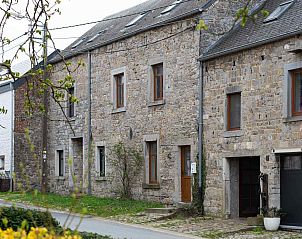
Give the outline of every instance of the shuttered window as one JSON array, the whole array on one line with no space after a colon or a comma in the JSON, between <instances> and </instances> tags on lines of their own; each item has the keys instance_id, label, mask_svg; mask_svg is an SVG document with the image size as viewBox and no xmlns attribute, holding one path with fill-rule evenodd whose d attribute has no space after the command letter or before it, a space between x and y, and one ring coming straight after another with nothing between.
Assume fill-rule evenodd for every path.
<instances>
[{"instance_id":1,"label":"shuttered window","mask_svg":"<svg viewBox=\"0 0 302 239\"><path fill-rule=\"evenodd\" d=\"M241 124L241 93L236 93L232 94L228 94L227 97L227 102L228 100L227 107L227 130L231 131L236 130L240 130Z\"/></svg>"}]
</instances>

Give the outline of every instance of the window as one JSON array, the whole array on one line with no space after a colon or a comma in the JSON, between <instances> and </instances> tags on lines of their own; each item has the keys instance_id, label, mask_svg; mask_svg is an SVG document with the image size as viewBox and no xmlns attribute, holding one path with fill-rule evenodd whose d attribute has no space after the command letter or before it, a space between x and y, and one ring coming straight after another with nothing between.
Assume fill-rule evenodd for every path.
<instances>
[{"instance_id":1,"label":"window","mask_svg":"<svg viewBox=\"0 0 302 239\"><path fill-rule=\"evenodd\" d=\"M154 94L153 92L154 97L154 101L161 100L163 99L163 63L159 63L161 64L154 65L152 66L153 74L153 80Z\"/></svg>"},{"instance_id":2,"label":"window","mask_svg":"<svg viewBox=\"0 0 302 239\"><path fill-rule=\"evenodd\" d=\"M169 6L164 9L161 13L161 14L165 14L173 10L176 6L182 2L182 0L176 0L176 1L172 3L173 4Z\"/></svg>"},{"instance_id":3,"label":"window","mask_svg":"<svg viewBox=\"0 0 302 239\"><path fill-rule=\"evenodd\" d=\"M72 45L71 49L75 49L77 47L82 43L84 42L85 38L82 39L73 45Z\"/></svg>"},{"instance_id":4,"label":"window","mask_svg":"<svg viewBox=\"0 0 302 239\"><path fill-rule=\"evenodd\" d=\"M285 157L284 155L283 162L283 169L286 170L301 170L301 165L302 167L301 162L302 156L300 155L286 155Z\"/></svg>"},{"instance_id":5,"label":"window","mask_svg":"<svg viewBox=\"0 0 302 239\"><path fill-rule=\"evenodd\" d=\"M276 20L291 6L293 2L293 0L292 1L288 1L280 4L264 21L264 23L270 22Z\"/></svg>"},{"instance_id":6,"label":"window","mask_svg":"<svg viewBox=\"0 0 302 239\"><path fill-rule=\"evenodd\" d=\"M68 89L68 116L70 117L74 117L75 115L75 104L72 99L74 96L74 87L72 87Z\"/></svg>"},{"instance_id":7,"label":"window","mask_svg":"<svg viewBox=\"0 0 302 239\"><path fill-rule=\"evenodd\" d=\"M98 176L101 177L105 177L105 147L103 146L98 146L97 149L97 168Z\"/></svg>"},{"instance_id":8,"label":"window","mask_svg":"<svg viewBox=\"0 0 302 239\"><path fill-rule=\"evenodd\" d=\"M57 176L61 177L64 176L64 154L63 150L57 150Z\"/></svg>"},{"instance_id":9,"label":"window","mask_svg":"<svg viewBox=\"0 0 302 239\"><path fill-rule=\"evenodd\" d=\"M232 94L228 94L227 97L227 130L230 131L236 130L240 130L241 120L241 93L234 93Z\"/></svg>"},{"instance_id":10,"label":"window","mask_svg":"<svg viewBox=\"0 0 302 239\"><path fill-rule=\"evenodd\" d=\"M115 83L116 97L116 108L123 108L124 106L124 96L125 98L124 89L124 75L123 73L114 76Z\"/></svg>"},{"instance_id":11,"label":"window","mask_svg":"<svg viewBox=\"0 0 302 239\"><path fill-rule=\"evenodd\" d=\"M0 170L4 170L5 166L5 156L0 156Z\"/></svg>"},{"instance_id":12,"label":"window","mask_svg":"<svg viewBox=\"0 0 302 239\"><path fill-rule=\"evenodd\" d=\"M157 170L157 141L149 141L151 142L147 142L147 146L149 158L149 184L154 184L158 183Z\"/></svg>"},{"instance_id":13,"label":"window","mask_svg":"<svg viewBox=\"0 0 302 239\"><path fill-rule=\"evenodd\" d=\"M293 116L297 116L302 115L302 70L298 70L300 71L296 71L292 72L292 95L291 99L292 103L292 114Z\"/></svg>"},{"instance_id":14,"label":"window","mask_svg":"<svg viewBox=\"0 0 302 239\"><path fill-rule=\"evenodd\" d=\"M144 14L141 14L136 17L125 26L125 27L129 27L132 26L146 15L146 13L142 13Z\"/></svg>"},{"instance_id":15,"label":"window","mask_svg":"<svg viewBox=\"0 0 302 239\"><path fill-rule=\"evenodd\" d=\"M103 30L99 32L90 38L87 42L87 43L91 43L92 42L103 33L107 30Z\"/></svg>"}]
</instances>

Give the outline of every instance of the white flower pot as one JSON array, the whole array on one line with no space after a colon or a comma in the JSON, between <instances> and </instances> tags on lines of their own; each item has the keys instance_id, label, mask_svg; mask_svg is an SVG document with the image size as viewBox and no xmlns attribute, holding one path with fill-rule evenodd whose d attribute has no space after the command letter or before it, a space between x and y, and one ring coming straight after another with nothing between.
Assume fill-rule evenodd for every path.
<instances>
[{"instance_id":1,"label":"white flower pot","mask_svg":"<svg viewBox=\"0 0 302 239\"><path fill-rule=\"evenodd\" d=\"M282 219L278 218L264 218L264 225L266 230L270 231L274 231L278 230L278 229L280 225L280 220Z\"/></svg>"}]
</instances>

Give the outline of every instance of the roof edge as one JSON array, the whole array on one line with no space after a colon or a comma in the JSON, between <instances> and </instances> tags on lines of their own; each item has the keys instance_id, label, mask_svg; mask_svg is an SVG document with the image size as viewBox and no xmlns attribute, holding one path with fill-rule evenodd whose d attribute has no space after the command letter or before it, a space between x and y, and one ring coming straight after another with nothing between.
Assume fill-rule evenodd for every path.
<instances>
[{"instance_id":1,"label":"roof edge","mask_svg":"<svg viewBox=\"0 0 302 239\"><path fill-rule=\"evenodd\" d=\"M236 53L241 51L250 49L270 43L277 42L275 41L283 40L290 37L298 35L302 33L302 30L297 30L299 31L292 32L288 34L285 34L277 36L273 38L268 39L261 41L256 42L251 44L247 44L242 46L223 51L217 53L204 56L200 56L197 60L202 62L215 59L215 58L228 55L229 54L231 54Z\"/></svg>"},{"instance_id":2,"label":"roof edge","mask_svg":"<svg viewBox=\"0 0 302 239\"><path fill-rule=\"evenodd\" d=\"M196 14L201 13L207 9L200 8L196 8L191 11L185 13L176 17L169 19L166 20L162 22L151 25L145 28L143 28L125 35L117 38L115 38L101 44L92 46L82 51L76 52L73 54L68 55L63 58L51 60L48 62L53 64L56 63L63 61L63 59L66 60L71 58L93 50L110 44L136 35L147 31L155 28L163 26L168 23L170 23Z\"/></svg>"}]
</instances>

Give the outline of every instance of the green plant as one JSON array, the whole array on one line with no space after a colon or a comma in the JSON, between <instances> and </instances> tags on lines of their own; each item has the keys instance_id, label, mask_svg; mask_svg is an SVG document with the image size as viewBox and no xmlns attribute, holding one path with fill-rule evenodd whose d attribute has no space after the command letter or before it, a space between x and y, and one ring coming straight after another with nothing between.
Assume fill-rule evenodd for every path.
<instances>
[{"instance_id":1,"label":"green plant","mask_svg":"<svg viewBox=\"0 0 302 239\"><path fill-rule=\"evenodd\" d=\"M99 234L87 232L79 232L78 235L83 239L112 239L112 237L99 235Z\"/></svg>"},{"instance_id":2,"label":"green plant","mask_svg":"<svg viewBox=\"0 0 302 239\"><path fill-rule=\"evenodd\" d=\"M35 210L30 210L21 208L9 207L4 207L0 208L0 228L2 229L11 228L14 230L16 230L22 226L28 231L29 231L31 227L46 227L48 230L58 232L62 230L62 229L57 220L54 219L49 212L43 212Z\"/></svg>"},{"instance_id":3,"label":"green plant","mask_svg":"<svg viewBox=\"0 0 302 239\"><path fill-rule=\"evenodd\" d=\"M267 208L262 208L261 210L264 217L274 218L283 216L285 213L282 212L282 209L278 209L277 207L271 207L273 208L265 209Z\"/></svg>"},{"instance_id":4,"label":"green plant","mask_svg":"<svg viewBox=\"0 0 302 239\"><path fill-rule=\"evenodd\" d=\"M114 167L115 167L119 181L121 182L121 188L119 189L121 198L125 198L129 199L132 197L131 190L132 186L135 181L136 177L140 171L142 165L143 157L142 157L140 152L132 148L128 147L126 147L122 142L118 142L120 143L115 144L113 148L114 159L112 161Z\"/></svg>"}]
</instances>

